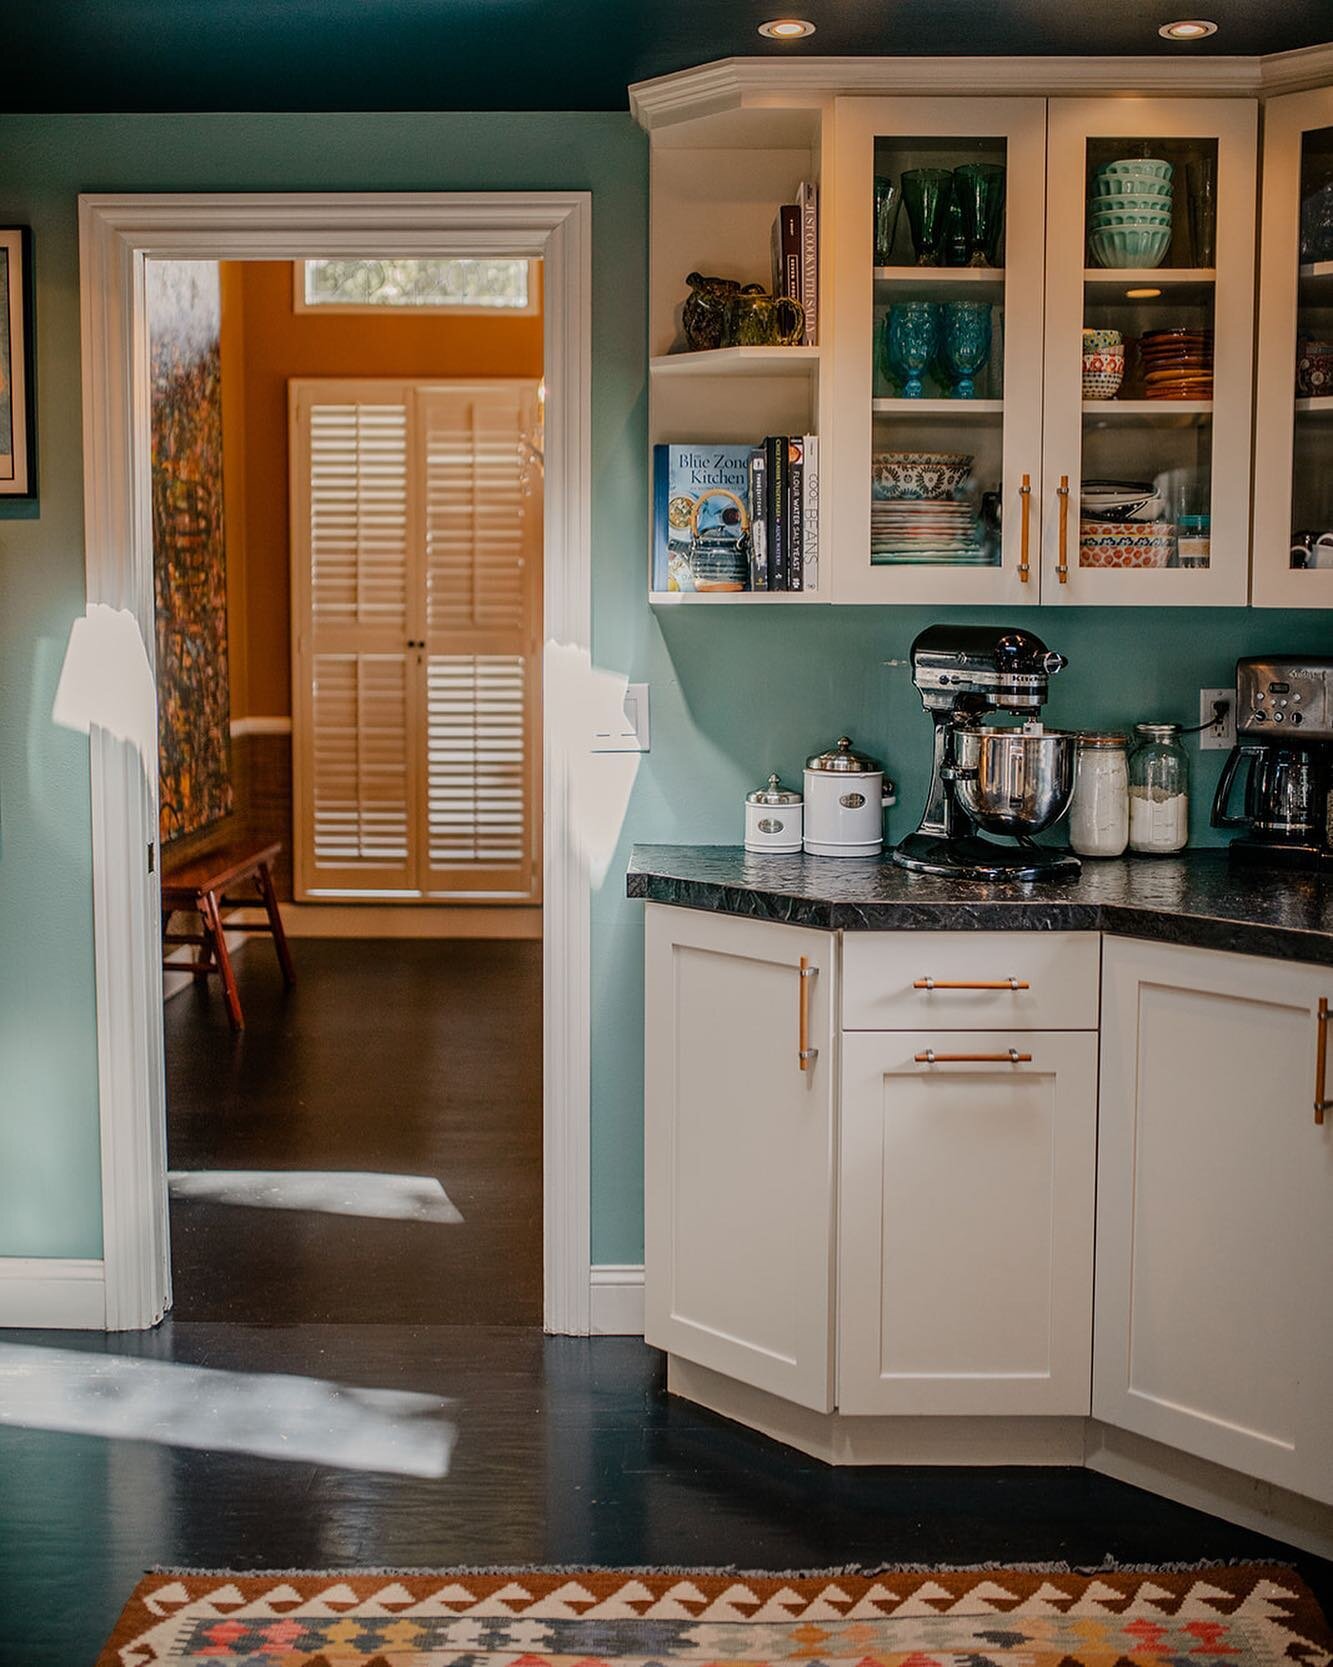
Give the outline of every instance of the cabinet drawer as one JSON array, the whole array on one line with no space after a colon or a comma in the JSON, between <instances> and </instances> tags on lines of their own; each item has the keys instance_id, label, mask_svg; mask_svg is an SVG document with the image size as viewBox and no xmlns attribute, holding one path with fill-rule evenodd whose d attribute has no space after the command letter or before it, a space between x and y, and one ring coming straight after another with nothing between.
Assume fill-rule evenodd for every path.
<instances>
[{"instance_id":1,"label":"cabinet drawer","mask_svg":"<svg viewBox=\"0 0 1333 1667\"><path fill-rule=\"evenodd\" d=\"M843 949L843 1028L847 1030L1008 1029L1092 1030L1098 1026L1100 945L1098 932L920 932L846 934Z\"/></svg>"}]
</instances>

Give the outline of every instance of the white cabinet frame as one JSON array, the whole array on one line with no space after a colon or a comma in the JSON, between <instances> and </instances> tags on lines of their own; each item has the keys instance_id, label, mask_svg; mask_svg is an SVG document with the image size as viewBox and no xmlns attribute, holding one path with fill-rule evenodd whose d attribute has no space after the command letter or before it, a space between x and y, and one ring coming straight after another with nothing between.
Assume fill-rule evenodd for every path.
<instances>
[{"instance_id":1,"label":"white cabinet frame","mask_svg":"<svg viewBox=\"0 0 1333 1667\"><path fill-rule=\"evenodd\" d=\"M1264 111L1263 186L1260 258L1251 600L1258 607L1333 607L1333 570L1293 569L1290 564L1295 425L1295 375L1298 320L1301 161L1303 136L1312 129L1333 128L1333 86L1273 99ZM1333 447L1333 415L1329 415L1329 442Z\"/></svg>"},{"instance_id":2,"label":"white cabinet frame","mask_svg":"<svg viewBox=\"0 0 1333 1667\"><path fill-rule=\"evenodd\" d=\"M1257 104L1253 100L1186 98L1053 99L1050 104L1046 268L1046 355L1042 603L1070 605L1243 605L1247 601L1254 275ZM1083 421L1080 360L1085 301L1086 140L1145 137L1217 139L1217 261L1214 300L1214 388L1211 469L1211 558L1208 570L1164 569L1132 570L1080 569L1078 562L1079 504ZM1060 583L1061 479L1066 480L1066 582ZM1184 211L1184 182L1178 188L1177 213ZM1145 452L1151 451L1149 420L1145 419Z\"/></svg>"}]
</instances>

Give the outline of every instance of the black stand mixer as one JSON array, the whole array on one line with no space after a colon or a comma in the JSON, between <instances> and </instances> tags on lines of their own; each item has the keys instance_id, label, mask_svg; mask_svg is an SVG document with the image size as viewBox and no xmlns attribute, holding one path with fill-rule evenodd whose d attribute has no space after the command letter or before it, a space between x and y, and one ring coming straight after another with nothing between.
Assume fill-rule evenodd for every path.
<instances>
[{"instance_id":1,"label":"black stand mixer","mask_svg":"<svg viewBox=\"0 0 1333 1667\"><path fill-rule=\"evenodd\" d=\"M1043 729L1033 721L1047 699L1049 678L1068 663L1033 634L1020 629L984 626L931 626L917 637L911 648L912 679L935 723L933 776L921 825L893 852L894 863L914 872L975 880L1029 880L1067 878L1080 872L1081 862L1069 853L1036 844L1032 837L1055 824L1068 808L1074 785L1075 736ZM983 720L995 713L1015 714L1030 721L1023 727L987 726ZM985 834L1009 836L1016 844L998 844Z\"/></svg>"}]
</instances>

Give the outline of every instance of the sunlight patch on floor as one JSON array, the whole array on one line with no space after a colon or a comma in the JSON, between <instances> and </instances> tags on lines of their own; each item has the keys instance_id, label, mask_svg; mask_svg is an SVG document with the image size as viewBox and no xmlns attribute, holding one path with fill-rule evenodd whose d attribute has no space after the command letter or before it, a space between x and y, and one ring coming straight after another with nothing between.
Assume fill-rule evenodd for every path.
<instances>
[{"instance_id":1,"label":"sunlight patch on floor","mask_svg":"<svg viewBox=\"0 0 1333 1667\"><path fill-rule=\"evenodd\" d=\"M169 1196L173 1202L207 1202L268 1209L308 1211L334 1215L440 1223L458 1225L465 1219L434 1177L365 1172L315 1171L175 1170L168 1171Z\"/></svg>"},{"instance_id":2,"label":"sunlight patch on floor","mask_svg":"<svg viewBox=\"0 0 1333 1667\"><path fill-rule=\"evenodd\" d=\"M205 1450L235 1452L344 1469L436 1478L446 1475L458 1430L445 1414L450 1403L442 1397L406 1391L361 1388L293 1375L239 1372L60 1348L0 1344L0 1424Z\"/></svg>"}]
</instances>

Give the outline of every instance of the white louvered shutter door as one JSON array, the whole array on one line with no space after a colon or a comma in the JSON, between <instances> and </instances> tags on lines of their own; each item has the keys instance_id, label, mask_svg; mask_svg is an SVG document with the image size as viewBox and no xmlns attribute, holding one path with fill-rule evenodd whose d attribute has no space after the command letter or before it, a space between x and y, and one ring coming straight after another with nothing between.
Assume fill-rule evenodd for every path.
<instances>
[{"instance_id":1,"label":"white louvered shutter door","mask_svg":"<svg viewBox=\"0 0 1333 1667\"><path fill-rule=\"evenodd\" d=\"M416 888L415 824L418 818L420 727L417 655L408 647L420 617L419 530L412 502L411 388L403 384L306 382L291 386L294 667L294 765L297 897L412 894Z\"/></svg>"},{"instance_id":2,"label":"white louvered shutter door","mask_svg":"<svg viewBox=\"0 0 1333 1667\"><path fill-rule=\"evenodd\" d=\"M426 765L422 888L428 895L532 901L539 899L540 687L542 509L541 472L523 448L536 435L537 391L535 383L499 383L422 387L417 394L418 434L424 480L426 691L425 731Z\"/></svg>"}]
</instances>

